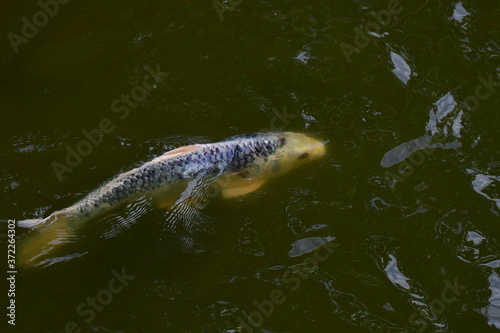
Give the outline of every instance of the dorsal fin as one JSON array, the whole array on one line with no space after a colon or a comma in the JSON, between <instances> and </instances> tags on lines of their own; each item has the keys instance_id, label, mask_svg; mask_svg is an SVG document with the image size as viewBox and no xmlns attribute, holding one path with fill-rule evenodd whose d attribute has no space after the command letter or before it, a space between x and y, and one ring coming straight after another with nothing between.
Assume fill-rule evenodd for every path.
<instances>
[{"instance_id":1,"label":"dorsal fin","mask_svg":"<svg viewBox=\"0 0 500 333\"><path fill-rule=\"evenodd\" d=\"M166 160L186 154L199 149L203 146L201 145L187 145L189 146L185 146L177 148L167 152L160 156L152 160L151 162L156 162L164 160Z\"/></svg>"}]
</instances>

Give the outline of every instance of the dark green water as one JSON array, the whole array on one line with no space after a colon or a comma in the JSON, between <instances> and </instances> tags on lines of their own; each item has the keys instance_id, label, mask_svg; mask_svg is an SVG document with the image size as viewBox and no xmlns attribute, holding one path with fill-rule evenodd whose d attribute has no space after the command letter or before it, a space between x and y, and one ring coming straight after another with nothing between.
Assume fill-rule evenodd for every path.
<instances>
[{"instance_id":1,"label":"dark green water","mask_svg":"<svg viewBox=\"0 0 500 333\"><path fill-rule=\"evenodd\" d=\"M72 204L110 178L174 148L191 143L215 142L232 135L275 129L303 132L329 141L327 157L266 184L261 190L235 200L213 199L198 215L183 219L146 206L122 211L128 222L94 229L73 245L81 257L35 270L19 270L16 279L16 326L7 324L7 284L2 283L2 332L488 332L500 329L500 173L499 128L500 76L500 7L498 1L248 1L233 1L234 9L218 13L211 1L72 1L63 5L45 22L41 14L37 33L23 27L23 16L30 21L41 8L36 2L5 2L1 10L0 83L2 116L0 137L1 235L3 270L7 271L7 220L40 217ZM54 162L66 164L67 148L87 150L59 180L53 168ZM89 150L83 133L101 126L108 131L101 142ZM121 100L133 92L138 99ZM107 222L121 221L119 214Z\"/></svg>"}]
</instances>

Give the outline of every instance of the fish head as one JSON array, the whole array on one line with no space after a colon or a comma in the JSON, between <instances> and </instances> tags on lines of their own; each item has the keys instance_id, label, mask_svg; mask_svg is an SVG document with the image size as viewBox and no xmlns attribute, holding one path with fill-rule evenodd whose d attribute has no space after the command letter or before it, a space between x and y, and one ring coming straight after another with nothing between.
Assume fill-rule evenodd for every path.
<instances>
[{"instance_id":1,"label":"fish head","mask_svg":"<svg viewBox=\"0 0 500 333\"><path fill-rule=\"evenodd\" d=\"M304 164L322 157L325 155L325 147L324 143L316 139L300 133L286 132L279 134L279 141L280 147L276 153L271 157L269 165L271 172L277 175L285 173Z\"/></svg>"}]
</instances>

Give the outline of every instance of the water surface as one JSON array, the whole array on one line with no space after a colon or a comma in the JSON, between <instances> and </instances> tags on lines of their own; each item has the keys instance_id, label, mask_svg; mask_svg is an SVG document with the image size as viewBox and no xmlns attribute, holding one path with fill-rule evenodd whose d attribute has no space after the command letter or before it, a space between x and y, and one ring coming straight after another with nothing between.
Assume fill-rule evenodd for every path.
<instances>
[{"instance_id":1,"label":"water surface","mask_svg":"<svg viewBox=\"0 0 500 333\"><path fill-rule=\"evenodd\" d=\"M499 70L500 10L496 1L290 1L227 1L235 6L218 13L212 1L70 1L16 49L9 41L9 32L22 36L23 16L31 20L41 7L36 3L6 3L0 22L4 36L0 49L2 128L0 132L2 235L7 234L7 220L40 217L72 204L110 178L181 145L219 141L232 135L269 130L301 131L330 142L326 157L269 183L257 192L235 200L213 199L197 213L180 217L139 203L107 218L111 223L82 236L74 249L82 256L41 269L18 271L16 289L16 327L2 323L11 332L104 332L442 332L492 332L500 328L500 233ZM107 129L102 141L88 149L81 143L93 129ZM68 150L84 151L59 177L54 170L54 162L67 165Z\"/></svg>"}]
</instances>

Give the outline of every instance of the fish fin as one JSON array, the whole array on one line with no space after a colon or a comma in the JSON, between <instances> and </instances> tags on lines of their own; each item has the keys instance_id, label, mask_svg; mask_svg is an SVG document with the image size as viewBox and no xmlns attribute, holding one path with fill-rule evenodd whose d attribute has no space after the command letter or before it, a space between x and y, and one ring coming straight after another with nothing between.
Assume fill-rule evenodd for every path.
<instances>
[{"instance_id":1,"label":"fish fin","mask_svg":"<svg viewBox=\"0 0 500 333\"><path fill-rule=\"evenodd\" d=\"M202 145L187 145L189 146L185 146L177 148L167 152L156 158L151 161L154 162L158 162L163 160L167 160L172 158L177 157L190 152L197 150L202 147L200 146Z\"/></svg>"},{"instance_id":2,"label":"fish fin","mask_svg":"<svg viewBox=\"0 0 500 333\"><path fill-rule=\"evenodd\" d=\"M50 216L40 221L36 220L31 220L19 221L26 225L33 224L38 227L23 235L19 241L17 257L17 262L21 267L32 266L37 266L47 259L54 256L54 250L64 243L73 243L77 235L69 223L71 218L65 214L57 213ZM42 226L41 221L46 222Z\"/></svg>"},{"instance_id":3,"label":"fish fin","mask_svg":"<svg viewBox=\"0 0 500 333\"><path fill-rule=\"evenodd\" d=\"M173 207L179 198L181 194L185 187L185 184L181 183L177 183L171 187L164 189L161 188L154 191L149 194L153 201L156 206L161 209L169 209Z\"/></svg>"},{"instance_id":4,"label":"fish fin","mask_svg":"<svg viewBox=\"0 0 500 333\"><path fill-rule=\"evenodd\" d=\"M232 198L241 196L257 190L259 188L265 183L265 180L259 179L251 179L243 178L238 175L225 179L219 183L222 189L222 196L225 198Z\"/></svg>"},{"instance_id":5,"label":"fish fin","mask_svg":"<svg viewBox=\"0 0 500 333\"><path fill-rule=\"evenodd\" d=\"M30 219L17 221L17 226L23 228L32 228L37 226L46 221L45 220L40 218L38 219Z\"/></svg>"},{"instance_id":6,"label":"fish fin","mask_svg":"<svg viewBox=\"0 0 500 333\"><path fill-rule=\"evenodd\" d=\"M157 202L157 207L160 209L168 209L172 208L175 204L176 203L176 199L172 198L167 198L169 199L164 199L160 201L159 199Z\"/></svg>"}]
</instances>

